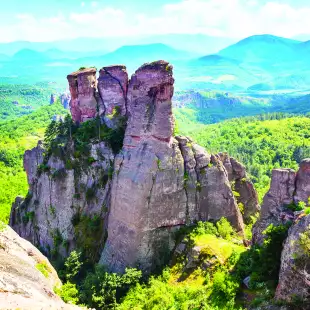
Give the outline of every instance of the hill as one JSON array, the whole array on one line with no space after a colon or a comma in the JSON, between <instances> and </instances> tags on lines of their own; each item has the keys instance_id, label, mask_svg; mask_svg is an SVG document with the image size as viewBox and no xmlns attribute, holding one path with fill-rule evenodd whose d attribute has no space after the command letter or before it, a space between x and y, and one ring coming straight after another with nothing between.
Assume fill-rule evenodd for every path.
<instances>
[{"instance_id":1,"label":"hill","mask_svg":"<svg viewBox=\"0 0 310 310\"><path fill-rule=\"evenodd\" d=\"M219 55L239 60L243 62L252 62L273 61L277 61L290 60L295 59L298 48L301 41L294 40L270 35L255 35L244 39L235 44L228 47L220 51Z\"/></svg>"}]
</instances>

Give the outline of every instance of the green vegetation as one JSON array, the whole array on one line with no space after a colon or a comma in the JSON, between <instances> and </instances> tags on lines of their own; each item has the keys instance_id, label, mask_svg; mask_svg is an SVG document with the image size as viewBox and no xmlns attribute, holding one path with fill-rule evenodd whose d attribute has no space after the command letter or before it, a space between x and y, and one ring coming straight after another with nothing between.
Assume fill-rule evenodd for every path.
<instances>
[{"instance_id":1,"label":"green vegetation","mask_svg":"<svg viewBox=\"0 0 310 310\"><path fill-rule=\"evenodd\" d=\"M125 273L121 275L114 273L107 273L103 266L97 265L89 264L81 252L72 251L67 259L62 270L58 273L65 282L63 286L59 288L55 288L55 292L65 301L75 304L83 304L96 309L115 309L121 297L125 295L129 288L136 285L142 276L141 271L134 269L126 269Z\"/></svg>"},{"instance_id":2,"label":"green vegetation","mask_svg":"<svg viewBox=\"0 0 310 310\"><path fill-rule=\"evenodd\" d=\"M289 226L276 226L270 225L265 232L266 237L262 246L247 248L242 244L242 239L233 229L226 219L222 219L215 224L208 222L198 222L196 226L184 228L176 237L180 240L180 233L183 234L182 243L186 245L184 250L173 256L171 264L163 269L160 275L152 275L148 278L142 278L141 271L134 269L127 269L123 275L106 272L103 266L91 264L82 252L72 251L59 274L66 284L56 290L65 301L77 304L83 304L98 309L142 309L176 309L239 310L244 309L251 305L260 305L266 302L271 302L277 283L283 241L286 237ZM301 243L305 249L309 248L309 236L301 237ZM241 282L250 275L250 288L246 290ZM253 296L247 299L247 295Z\"/></svg>"},{"instance_id":3,"label":"green vegetation","mask_svg":"<svg viewBox=\"0 0 310 310\"><path fill-rule=\"evenodd\" d=\"M247 171L253 181L261 199L268 189L271 175L272 169L282 167L297 169L299 163L303 158L310 157L310 118L306 116L298 116L290 117L287 115L277 113L274 114L235 119L212 125L197 125L195 130L190 125L188 129L183 128L180 133L191 136L197 143L205 147L209 152L221 152L226 151L231 155L246 165ZM185 119L178 119L178 124L180 128Z\"/></svg>"},{"instance_id":4,"label":"green vegetation","mask_svg":"<svg viewBox=\"0 0 310 310\"><path fill-rule=\"evenodd\" d=\"M49 272L50 274L51 270L47 263L44 261L40 262L42 263L37 263L36 265L36 269L38 269L47 279L49 276Z\"/></svg>"},{"instance_id":5,"label":"green vegetation","mask_svg":"<svg viewBox=\"0 0 310 310\"><path fill-rule=\"evenodd\" d=\"M7 224L11 206L16 196L26 196L28 189L28 185L26 179L26 175L23 169L22 161L25 150L30 149L36 146L38 140L43 138L45 128L50 122L53 115L58 114L65 114L68 112L58 103L45 107L41 107L30 115L25 116L12 120L4 121L0 122L0 219Z\"/></svg>"},{"instance_id":6,"label":"green vegetation","mask_svg":"<svg viewBox=\"0 0 310 310\"><path fill-rule=\"evenodd\" d=\"M29 114L40 107L49 104L51 94L57 92L57 88L46 83L40 83L33 85L7 84L0 84L0 121L7 120Z\"/></svg>"}]
</instances>

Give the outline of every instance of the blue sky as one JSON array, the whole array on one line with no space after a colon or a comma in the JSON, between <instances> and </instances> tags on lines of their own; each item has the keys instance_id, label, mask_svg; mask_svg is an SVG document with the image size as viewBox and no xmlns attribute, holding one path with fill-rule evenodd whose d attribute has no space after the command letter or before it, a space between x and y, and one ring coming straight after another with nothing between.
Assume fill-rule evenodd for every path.
<instances>
[{"instance_id":1,"label":"blue sky","mask_svg":"<svg viewBox=\"0 0 310 310\"><path fill-rule=\"evenodd\" d=\"M126 0L100 0L94 1L80 0L0 0L0 41L5 42L18 40L45 41L74 38L82 36L99 37L137 36L159 35L173 33L185 33L189 34L200 33L213 36L227 37L240 39L250 35L268 33L288 37L293 37L303 34L310 34L310 1L306 0Z\"/></svg>"}]
</instances>

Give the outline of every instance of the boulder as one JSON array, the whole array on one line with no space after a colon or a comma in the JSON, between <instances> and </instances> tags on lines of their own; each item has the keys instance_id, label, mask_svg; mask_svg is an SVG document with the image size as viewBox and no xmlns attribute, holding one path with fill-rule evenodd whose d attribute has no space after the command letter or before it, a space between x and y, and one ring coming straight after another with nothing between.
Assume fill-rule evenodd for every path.
<instances>
[{"instance_id":1,"label":"boulder","mask_svg":"<svg viewBox=\"0 0 310 310\"><path fill-rule=\"evenodd\" d=\"M0 228L0 309L52 309L79 309L78 307L66 304L54 293L54 288L61 286L61 282L56 272L46 257L29 242L21 238L9 227L2 224Z\"/></svg>"}]
</instances>

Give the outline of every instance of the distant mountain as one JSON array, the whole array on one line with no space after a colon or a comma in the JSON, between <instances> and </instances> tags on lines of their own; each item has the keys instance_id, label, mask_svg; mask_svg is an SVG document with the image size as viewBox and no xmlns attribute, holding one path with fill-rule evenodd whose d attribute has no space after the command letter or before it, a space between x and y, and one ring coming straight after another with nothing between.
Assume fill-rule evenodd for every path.
<instances>
[{"instance_id":1,"label":"distant mountain","mask_svg":"<svg viewBox=\"0 0 310 310\"><path fill-rule=\"evenodd\" d=\"M112 52L99 57L92 57L82 58L75 61L83 66L89 66L94 65L100 67L110 64L125 64L129 70L129 71L133 71L136 67L144 63L162 59L166 60L173 63L176 61L182 61L192 59L197 57L197 54L181 50L175 49L167 45L160 43L155 44L139 45L130 45L119 48Z\"/></svg>"},{"instance_id":2,"label":"distant mountain","mask_svg":"<svg viewBox=\"0 0 310 310\"><path fill-rule=\"evenodd\" d=\"M105 55L104 58L106 59L124 60L137 59L137 60L144 59L150 61L159 59L176 60L182 60L197 57L197 54L175 49L167 45L160 43L156 43L158 44L136 45L124 46L118 49L111 53Z\"/></svg>"},{"instance_id":3,"label":"distant mountain","mask_svg":"<svg viewBox=\"0 0 310 310\"><path fill-rule=\"evenodd\" d=\"M256 35L244 39L235 44L228 47L220 51L219 55L239 60L245 62L261 62L265 61L269 62L271 61L290 60L295 59L296 55L298 52L298 45L303 42L295 40L288 39L270 35Z\"/></svg>"},{"instance_id":4,"label":"distant mountain","mask_svg":"<svg viewBox=\"0 0 310 310\"><path fill-rule=\"evenodd\" d=\"M23 49L15 53L11 59L13 61L20 61L35 62L39 62L46 61L49 59L48 55L29 49Z\"/></svg>"},{"instance_id":5,"label":"distant mountain","mask_svg":"<svg viewBox=\"0 0 310 310\"><path fill-rule=\"evenodd\" d=\"M85 38L79 38L49 42L36 42L20 41L5 43L0 43L0 53L11 55L23 49L31 49L36 51L43 52L52 49L58 49L65 52L69 52L73 51L83 53L85 58L85 52L96 52L97 55L102 55L117 49L125 45L142 45L155 44L159 42L170 46L174 48L196 53L202 55L215 53L227 46L236 42L236 40L228 38L208 36L201 34L169 34L165 35L155 35L149 36L127 37Z\"/></svg>"}]
</instances>

